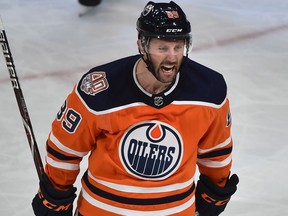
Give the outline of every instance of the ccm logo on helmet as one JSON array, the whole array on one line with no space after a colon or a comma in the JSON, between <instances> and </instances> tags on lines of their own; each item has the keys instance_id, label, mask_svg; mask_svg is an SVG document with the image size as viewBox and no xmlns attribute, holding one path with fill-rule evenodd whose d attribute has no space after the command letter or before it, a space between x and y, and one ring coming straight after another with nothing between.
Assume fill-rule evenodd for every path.
<instances>
[{"instance_id":1,"label":"ccm logo on helmet","mask_svg":"<svg viewBox=\"0 0 288 216\"><path fill-rule=\"evenodd\" d=\"M127 172L139 178L153 180L161 180L166 178L173 174L178 168L181 162L183 154L183 143L181 137L176 129L165 123L157 121L151 121L149 122L142 122L131 127L126 131L119 144L119 156L123 166Z\"/></svg>"},{"instance_id":2,"label":"ccm logo on helmet","mask_svg":"<svg viewBox=\"0 0 288 216\"><path fill-rule=\"evenodd\" d=\"M172 33L171 32L173 33L182 32L183 29L166 29L166 32Z\"/></svg>"}]
</instances>

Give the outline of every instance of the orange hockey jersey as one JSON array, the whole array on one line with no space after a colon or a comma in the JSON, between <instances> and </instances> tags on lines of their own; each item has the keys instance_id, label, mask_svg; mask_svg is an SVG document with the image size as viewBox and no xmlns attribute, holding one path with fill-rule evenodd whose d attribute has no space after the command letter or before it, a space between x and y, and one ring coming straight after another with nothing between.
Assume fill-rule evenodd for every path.
<instances>
[{"instance_id":1,"label":"orange hockey jersey","mask_svg":"<svg viewBox=\"0 0 288 216\"><path fill-rule=\"evenodd\" d=\"M85 216L114 216L118 215L141 216L162 216L166 215L181 216L193 216L195 212L195 185L194 180L197 164L200 172L208 176L219 185L223 187L231 167L232 138L230 134L231 120L229 109L229 102L226 96L226 85L222 75L189 59L186 60L175 80L166 91L153 95L147 92L136 82L135 67L141 57L137 55L124 58L92 69L84 75L65 101L52 125L52 129L47 142L46 172L56 188L63 189L73 184L78 174L81 160L85 155L89 154L88 167L82 179L82 186L78 201L78 211Z\"/></svg>"}]
</instances>

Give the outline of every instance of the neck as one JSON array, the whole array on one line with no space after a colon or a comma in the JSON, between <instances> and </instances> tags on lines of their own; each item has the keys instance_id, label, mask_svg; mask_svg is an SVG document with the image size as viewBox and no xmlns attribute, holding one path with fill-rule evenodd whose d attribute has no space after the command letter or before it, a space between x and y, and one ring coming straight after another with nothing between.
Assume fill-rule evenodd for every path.
<instances>
[{"instance_id":1,"label":"neck","mask_svg":"<svg viewBox=\"0 0 288 216\"><path fill-rule=\"evenodd\" d=\"M152 94L157 94L165 90L171 83L163 83L156 79L156 77L148 70L145 62L141 59L136 67L136 77L139 83L144 90Z\"/></svg>"}]
</instances>

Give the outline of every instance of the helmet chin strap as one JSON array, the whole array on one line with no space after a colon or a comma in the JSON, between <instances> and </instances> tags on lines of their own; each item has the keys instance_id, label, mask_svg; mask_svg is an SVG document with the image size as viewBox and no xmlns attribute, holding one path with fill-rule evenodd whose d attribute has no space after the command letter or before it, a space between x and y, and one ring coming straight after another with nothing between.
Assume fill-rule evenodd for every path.
<instances>
[{"instance_id":1,"label":"helmet chin strap","mask_svg":"<svg viewBox=\"0 0 288 216\"><path fill-rule=\"evenodd\" d=\"M157 80L161 82L157 76L154 68L151 61L150 55L145 51L145 52L147 59L144 58L144 54L139 50L139 52L143 61L144 61L147 67L147 68ZM183 59L181 64L179 68L179 72L186 61L188 57L188 55L187 53L184 57L183 55Z\"/></svg>"},{"instance_id":2,"label":"helmet chin strap","mask_svg":"<svg viewBox=\"0 0 288 216\"><path fill-rule=\"evenodd\" d=\"M146 56L146 60L144 57L144 53L143 55L140 51L141 56L147 67L146 67L153 75L158 81L160 81L156 75L156 72L151 61L150 55L145 51Z\"/></svg>"},{"instance_id":3,"label":"helmet chin strap","mask_svg":"<svg viewBox=\"0 0 288 216\"><path fill-rule=\"evenodd\" d=\"M146 50L146 47L148 43L149 45L150 39L149 37L148 40L144 43L147 43L146 46L143 42L141 38L141 44L142 48L141 46L142 52L139 47L138 49L142 59L145 63L147 67L147 68L157 80L161 82L157 76L156 77L156 72L153 66L150 55L149 54ZM144 55L146 55L146 60L144 56Z\"/></svg>"}]
</instances>

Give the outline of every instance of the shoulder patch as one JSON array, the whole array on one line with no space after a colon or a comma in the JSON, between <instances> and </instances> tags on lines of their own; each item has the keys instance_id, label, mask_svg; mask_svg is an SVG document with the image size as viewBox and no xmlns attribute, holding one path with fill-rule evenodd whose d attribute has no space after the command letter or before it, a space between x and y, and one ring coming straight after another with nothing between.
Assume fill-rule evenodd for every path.
<instances>
[{"instance_id":1,"label":"shoulder patch","mask_svg":"<svg viewBox=\"0 0 288 216\"><path fill-rule=\"evenodd\" d=\"M106 73L104 72L94 72L87 74L83 79L80 86L81 91L88 95L94 95L109 88L109 85L106 77Z\"/></svg>"}]
</instances>

